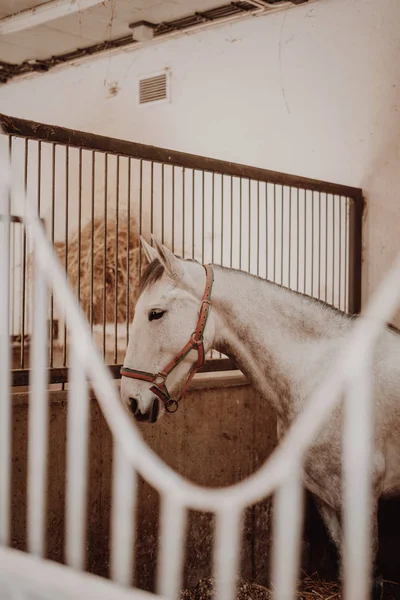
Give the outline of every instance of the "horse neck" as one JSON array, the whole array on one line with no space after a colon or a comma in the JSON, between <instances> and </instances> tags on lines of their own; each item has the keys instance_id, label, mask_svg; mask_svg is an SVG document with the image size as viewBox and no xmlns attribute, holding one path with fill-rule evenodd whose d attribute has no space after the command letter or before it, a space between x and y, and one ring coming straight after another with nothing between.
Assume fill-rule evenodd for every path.
<instances>
[{"instance_id":1,"label":"horse neck","mask_svg":"<svg viewBox=\"0 0 400 600\"><path fill-rule=\"evenodd\" d=\"M240 272L215 267L215 278L212 299L216 333L213 348L232 358L255 388L272 404L279 415L286 420L294 417L298 410L301 399L301 383L307 376L307 370L312 362L313 356L318 357L326 340L337 334L343 326L342 317L335 314L327 314L327 309L308 299L260 279ZM332 319L327 326L328 316Z\"/></svg>"}]
</instances>

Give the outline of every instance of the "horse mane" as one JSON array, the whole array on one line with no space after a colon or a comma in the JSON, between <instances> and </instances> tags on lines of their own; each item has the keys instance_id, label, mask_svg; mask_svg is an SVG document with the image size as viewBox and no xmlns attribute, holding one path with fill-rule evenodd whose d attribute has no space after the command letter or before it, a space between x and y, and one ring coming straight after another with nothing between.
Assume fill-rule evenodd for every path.
<instances>
[{"instance_id":1,"label":"horse mane","mask_svg":"<svg viewBox=\"0 0 400 600\"><path fill-rule=\"evenodd\" d=\"M293 290L285 286L278 283L241 270L224 267L220 265L211 265L224 270L233 271L245 276L252 278L257 279L262 283L267 283L270 285L278 287L287 293L307 300L312 304L323 307L327 311L333 313L347 320L353 320L358 318L359 314L349 314L329 304L324 301L299 291ZM149 287L159 281L163 276L165 269L159 259L155 259L147 266L141 277L139 288L139 296ZM397 334L400 334L400 329L387 322L387 328ZM191 262L199 262L194 259L182 259Z\"/></svg>"}]
</instances>

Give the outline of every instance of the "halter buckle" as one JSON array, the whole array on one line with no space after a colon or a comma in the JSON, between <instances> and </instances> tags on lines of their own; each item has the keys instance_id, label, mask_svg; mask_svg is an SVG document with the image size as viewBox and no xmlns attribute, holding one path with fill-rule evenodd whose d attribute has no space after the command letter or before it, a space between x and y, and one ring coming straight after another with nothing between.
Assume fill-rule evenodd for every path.
<instances>
[{"instance_id":1,"label":"halter buckle","mask_svg":"<svg viewBox=\"0 0 400 600\"><path fill-rule=\"evenodd\" d=\"M167 377L167 375L161 372L157 373L153 381L154 384L156 385L165 384L166 379Z\"/></svg>"}]
</instances>

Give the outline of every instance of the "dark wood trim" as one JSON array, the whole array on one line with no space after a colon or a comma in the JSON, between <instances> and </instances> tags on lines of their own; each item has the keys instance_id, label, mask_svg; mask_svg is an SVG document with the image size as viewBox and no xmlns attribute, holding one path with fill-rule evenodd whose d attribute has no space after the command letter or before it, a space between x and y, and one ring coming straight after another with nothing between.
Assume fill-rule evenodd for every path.
<instances>
[{"instance_id":1,"label":"dark wood trim","mask_svg":"<svg viewBox=\"0 0 400 600\"><path fill-rule=\"evenodd\" d=\"M182 167L249 179L290 187L298 188L352 198L358 197L361 193L361 189L328 182L297 176L240 164L181 152L99 135L36 122L0 114L0 123L6 133L10 135L107 153Z\"/></svg>"}]
</instances>

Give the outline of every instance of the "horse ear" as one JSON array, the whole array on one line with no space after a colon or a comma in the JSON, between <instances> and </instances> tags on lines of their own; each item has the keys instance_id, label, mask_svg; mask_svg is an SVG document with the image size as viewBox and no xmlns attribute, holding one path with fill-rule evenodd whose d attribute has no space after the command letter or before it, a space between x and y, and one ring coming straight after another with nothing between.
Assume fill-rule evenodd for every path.
<instances>
[{"instance_id":1,"label":"horse ear","mask_svg":"<svg viewBox=\"0 0 400 600\"><path fill-rule=\"evenodd\" d=\"M160 243L158 241L152 234L151 236L152 240L155 245L158 254L158 258L163 265L170 277L175 279L179 277L183 272L183 270L181 262L167 247Z\"/></svg>"},{"instance_id":2,"label":"horse ear","mask_svg":"<svg viewBox=\"0 0 400 600\"><path fill-rule=\"evenodd\" d=\"M149 263L150 263L159 258L157 251L145 241L145 240L140 234L140 241L144 251L146 257Z\"/></svg>"}]
</instances>

